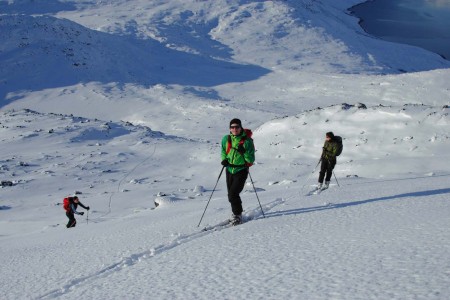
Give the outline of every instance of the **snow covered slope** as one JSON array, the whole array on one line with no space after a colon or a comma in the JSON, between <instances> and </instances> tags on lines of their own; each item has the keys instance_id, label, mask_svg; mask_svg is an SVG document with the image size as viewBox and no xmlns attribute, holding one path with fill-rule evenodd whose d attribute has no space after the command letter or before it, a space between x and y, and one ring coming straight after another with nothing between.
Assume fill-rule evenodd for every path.
<instances>
[{"instance_id":1,"label":"snow covered slope","mask_svg":"<svg viewBox=\"0 0 450 300\"><path fill-rule=\"evenodd\" d=\"M353 105L345 103L324 108L319 108L290 117L275 120L268 122L259 128L255 135L265 141L271 141L258 147L262 156L273 164L288 168L296 163L300 163L306 159L313 159L319 155L323 140L317 137L317 132L323 133L332 130L342 136L345 150L339 158L340 164L340 172L347 172L341 175L354 175L374 177L382 177L387 175L400 174L441 171L447 172L448 168L449 157L447 149L450 145L449 117L450 109L448 105L438 107L406 104L400 107L382 105L369 107L362 103Z\"/></svg>"},{"instance_id":2,"label":"snow covered slope","mask_svg":"<svg viewBox=\"0 0 450 300\"><path fill-rule=\"evenodd\" d=\"M0 4L0 141L0 254L2 299L428 299L450 298L450 217L450 160L449 147L450 63L435 54L414 47L384 42L366 35L346 9L360 0L214 1L175 0L169 1L88 1L2 0ZM246 224L230 228L221 226L231 215L221 168L219 140L228 132L229 120L236 117L255 132L256 162L242 194ZM344 138L344 146L329 190L308 196L318 177L316 167L326 131L333 131ZM76 193L92 210L79 217L76 229L65 229L67 219L61 204L64 197ZM201 225L197 226L211 194L211 200Z\"/></svg>"},{"instance_id":3,"label":"snow covered slope","mask_svg":"<svg viewBox=\"0 0 450 300\"><path fill-rule=\"evenodd\" d=\"M251 171L266 218L262 216L252 185L248 183L243 194L245 216L257 219L236 227L205 231L202 227L219 224L230 215L223 181L219 186L200 228L197 224L218 172L217 159L191 156L177 150L206 149L202 143L166 136L143 127L62 115L42 114L31 111L4 112L1 119L3 142L16 152L10 158L2 160L2 175L15 179L13 187L2 187L1 236L2 293L5 299L30 298L35 299L74 298L121 299L125 298L188 299L235 298L237 288L241 297L252 299L296 298L321 299L414 298L423 299L444 299L450 292L446 283L449 279L447 253L450 247L448 188L449 173L444 164L433 173L417 172L381 178L345 176L344 162L336 168L340 186L333 180L330 189L316 196L304 196L314 182L305 175L312 167L306 150L302 161L280 161L291 156L290 131L286 130L285 146L268 143L276 128L293 127L304 121L314 121L317 114L348 115L351 123L351 116L366 111L351 107L331 107L264 125L255 134L260 159ZM69 231L64 228L64 212L59 202L65 194L76 190L84 203L93 207L88 218L78 216L78 227ZM370 108L375 116L392 111L394 124L400 117L389 108ZM270 160L272 147L279 147L277 161ZM415 107L405 107L415 118ZM420 160L433 161L433 157L421 157ZM155 209L154 202L166 199ZM367 134L369 144L376 137ZM349 142L345 153L353 151ZM444 152L441 161L449 161ZM365 169L375 169L369 162ZM391 161L381 157L382 163ZM219 151L214 145L212 153Z\"/></svg>"}]
</instances>

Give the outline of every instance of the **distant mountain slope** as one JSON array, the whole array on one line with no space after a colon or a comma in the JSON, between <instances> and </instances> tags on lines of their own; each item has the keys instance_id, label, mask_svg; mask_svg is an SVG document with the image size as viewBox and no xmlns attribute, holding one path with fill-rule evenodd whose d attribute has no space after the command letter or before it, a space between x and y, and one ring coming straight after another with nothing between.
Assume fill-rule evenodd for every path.
<instances>
[{"instance_id":1,"label":"distant mountain slope","mask_svg":"<svg viewBox=\"0 0 450 300\"><path fill-rule=\"evenodd\" d=\"M152 40L139 40L132 37L110 34L89 29L69 20L49 16L3 15L0 19L0 28L2 32L2 43L0 47L0 60L2 64L0 71L0 106L5 105L14 100L14 94L27 90L32 91L67 86L85 82L100 82L104 83L115 82L122 84L130 83L146 86L158 83L203 86L212 86L230 82L253 80L270 72L260 67L235 63L204 56L191 54L170 49Z\"/></svg>"}]
</instances>

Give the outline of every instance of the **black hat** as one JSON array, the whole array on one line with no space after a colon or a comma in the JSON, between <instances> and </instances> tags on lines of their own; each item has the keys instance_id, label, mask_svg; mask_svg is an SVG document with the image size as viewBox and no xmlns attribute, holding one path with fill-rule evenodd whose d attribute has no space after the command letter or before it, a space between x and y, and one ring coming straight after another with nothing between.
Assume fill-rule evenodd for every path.
<instances>
[{"instance_id":1,"label":"black hat","mask_svg":"<svg viewBox=\"0 0 450 300\"><path fill-rule=\"evenodd\" d=\"M334 139L334 135L333 132L328 132L327 131L326 136L332 138L330 139Z\"/></svg>"},{"instance_id":2,"label":"black hat","mask_svg":"<svg viewBox=\"0 0 450 300\"><path fill-rule=\"evenodd\" d=\"M236 124L240 126L241 128L242 126L241 120L240 120L236 118L232 119L230 122L230 126L234 124Z\"/></svg>"}]
</instances>

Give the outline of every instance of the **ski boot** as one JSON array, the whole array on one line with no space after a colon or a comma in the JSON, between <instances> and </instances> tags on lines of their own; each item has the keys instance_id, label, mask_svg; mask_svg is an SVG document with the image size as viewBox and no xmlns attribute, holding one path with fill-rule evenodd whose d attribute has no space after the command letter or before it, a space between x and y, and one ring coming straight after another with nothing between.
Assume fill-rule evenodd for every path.
<instances>
[{"instance_id":1,"label":"ski boot","mask_svg":"<svg viewBox=\"0 0 450 300\"><path fill-rule=\"evenodd\" d=\"M329 188L330 181L325 181L325 183L321 188L321 190L324 190Z\"/></svg>"},{"instance_id":2,"label":"ski boot","mask_svg":"<svg viewBox=\"0 0 450 300\"><path fill-rule=\"evenodd\" d=\"M231 220L230 221L231 225L234 226L241 224L242 224L242 215L233 215Z\"/></svg>"}]
</instances>

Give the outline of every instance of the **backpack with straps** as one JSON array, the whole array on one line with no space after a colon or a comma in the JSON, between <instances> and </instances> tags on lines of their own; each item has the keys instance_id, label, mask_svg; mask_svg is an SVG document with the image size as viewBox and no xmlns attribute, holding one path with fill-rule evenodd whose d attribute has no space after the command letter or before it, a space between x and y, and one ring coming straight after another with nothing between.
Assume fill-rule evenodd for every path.
<instances>
[{"instance_id":1,"label":"backpack with straps","mask_svg":"<svg viewBox=\"0 0 450 300\"><path fill-rule=\"evenodd\" d=\"M79 199L76 197L66 197L65 199L64 197L63 204L63 208L67 211L65 212L70 212L72 211L71 204L73 204L75 199ZM77 206L77 204L76 203L75 206L75 210Z\"/></svg>"},{"instance_id":2,"label":"backpack with straps","mask_svg":"<svg viewBox=\"0 0 450 300\"><path fill-rule=\"evenodd\" d=\"M342 137L338 136L335 136L334 139L335 143L336 141L337 147L336 156L338 156L342 153L343 147Z\"/></svg>"},{"instance_id":3,"label":"backpack with straps","mask_svg":"<svg viewBox=\"0 0 450 300\"><path fill-rule=\"evenodd\" d=\"M69 198L69 197L65 198L64 197L63 204L63 208L68 212L70 212L71 208L70 207L71 202Z\"/></svg>"},{"instance_id":4,"label":"backpack with straps","mask_svg":"<svg viewBox=\"0 0 450 300\"><path fill-rule=\"evenodd\" d=\"M245 131L246 135L242 137L240 141L239 142L238 149L241 148L243 148L245 152L245 147L244 149L243 147L243 143L244 145L246 139L249 138L251 139L252 137L252 133L251 129L245 129L247 128L243 129ZM232 146L231 135L228 135L228 142L226 152L227 155L231 150Z\"/></svg>"}]
</instances>

